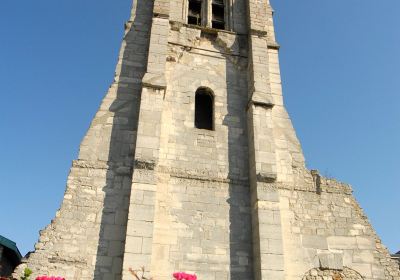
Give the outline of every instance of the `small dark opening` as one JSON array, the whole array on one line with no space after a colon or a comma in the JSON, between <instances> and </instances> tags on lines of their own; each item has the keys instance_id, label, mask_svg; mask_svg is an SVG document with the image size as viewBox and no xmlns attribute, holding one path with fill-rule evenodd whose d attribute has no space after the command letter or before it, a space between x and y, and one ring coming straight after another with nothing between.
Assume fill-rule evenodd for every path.
<instances>
[{"instance_id":1,"label":"small dark opening","mask_svg":"<svg viewBox=\"0 0 400 280\"><path fill-rule=\"evenodd\" d=\"M212 28L221 29L225 29L225 10L224 1L222 0L213 0L212 3Z\"/></svg>"},{"instance_id":2,"label":"small dark opening","mask_svg":"<svg viewBox=\"0 0 400 280\"><path fill-rule=\"evenodd\" d=\"M202 19L201 21L202 0L189 0L189 7L188 20L188 24L199 25L200 27Z\"/></svg>"},{"instance_id":3,"label":"small dark opening","mask_svg":"<svg viewBox=\"0 0 400 280\"><path fill-rule=\"evenodd\" d=\"M213 106L214 108L213 102L213 96L210 90L204 89L205 88L201 88L196 91L195 102L195 127L199 129L202 129L213 130Z\"/></svg>"}]
</instances>

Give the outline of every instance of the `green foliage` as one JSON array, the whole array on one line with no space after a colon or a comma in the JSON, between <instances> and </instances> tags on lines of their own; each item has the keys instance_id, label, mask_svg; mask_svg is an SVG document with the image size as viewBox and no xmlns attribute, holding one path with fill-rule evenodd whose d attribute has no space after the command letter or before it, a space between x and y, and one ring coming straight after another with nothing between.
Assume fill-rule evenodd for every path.
<instances>
[{"instance_id":1,"label":"green foliage","mask_svg":"<svg viewBox=\"0 0 400 280\"><path fill-rule=\"evenodd\" d=\"M33 273L32 270L28 269L30 268L25 268L24 273L23 277L22 275L20 279L21 280L28 280L30 279L30 275Z\"/></svg>"},{"instance_id":2,"label":"green foliage","mask_svg":"<svg viewBox=\"0 0 400 280\"><path fill-rule=\"evenodd\" d=\"M20 278L20 280L30 280L30 277L33 272L29 268L25 268L24 271L23 277L22 275ZM13 280L11 279L18 280L12 277L1 277L0 275L0 280Z\"/></svg>"}]
</instances>

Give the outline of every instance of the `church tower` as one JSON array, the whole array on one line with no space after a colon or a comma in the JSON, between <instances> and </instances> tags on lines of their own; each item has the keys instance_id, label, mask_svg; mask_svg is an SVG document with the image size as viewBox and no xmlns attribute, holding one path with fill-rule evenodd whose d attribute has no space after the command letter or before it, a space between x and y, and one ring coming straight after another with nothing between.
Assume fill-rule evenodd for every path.
<instances>
[{"instance_id":1,"label":"church tower","mask_svg":"<svg viewBox=\"0 0 400 280\"><path fill-rule=\"evenodd\" d=\"M72 165L62 206L49 226L43 230L33 252L14 274L19 275L25 266L31 268L35 275L62 276L69 280L123 280L134 279L128 270L143 267L156 280L168 280L175 271L195 272L200 280L214 280L383 279L400 279L398 268L377 236L352 195L350 186L320 176L317 171L306 170L302 150L283 103L278 56L279 46L275 39L272 9L268 0L134 0L131 19L127 23L114 81L104 99L80 147L79 157Z\"/></svg>"}]
</instances>

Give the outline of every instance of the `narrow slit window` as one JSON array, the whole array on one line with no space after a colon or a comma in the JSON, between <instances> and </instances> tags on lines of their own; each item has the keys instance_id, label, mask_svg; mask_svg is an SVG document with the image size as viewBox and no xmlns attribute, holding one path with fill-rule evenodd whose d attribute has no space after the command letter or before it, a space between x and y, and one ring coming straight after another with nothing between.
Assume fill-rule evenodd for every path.
<instances>
[{"instance_id":1,"label":"narrow slit window","mask_svg":"<svg viewBox=\"0 0 400 280\"><path fill-rule=\"evenodd\" d=\"M212 28L219 29L225 29L225 7L224 0L212 0Z\"/></svg>"},{"instance_id":2,"label":"narrow slit window","mask_svg":"<svg viewBox=\"0 0 400 280\"><path fill-rule=\"evenodd\" d=\"M214 98L211 90L204 88L200 88L196 91L195 100L195 127L199 129L203 129L212 130L214 129L213 120L214 102Z\"/></svg>"},{"instance_id":3,"label":"narrow slit window","mask_svg":"<svg viewBox=\"0 0 400 280\"><path fill-rule=\"evenodd\" d=\"M191 24L200 26L202 23L202 16L201 18L202 12L202 0L189 0L189 5L188 20L188 24Z\"/></svg>"}]
</instances>

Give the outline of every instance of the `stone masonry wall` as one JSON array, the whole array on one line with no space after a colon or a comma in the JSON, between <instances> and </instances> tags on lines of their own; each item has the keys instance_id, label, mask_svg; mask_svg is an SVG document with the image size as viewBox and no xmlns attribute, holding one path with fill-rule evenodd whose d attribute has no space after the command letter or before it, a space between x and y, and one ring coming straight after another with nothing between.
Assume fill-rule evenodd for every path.
<instances>
[{"instance_id":1,"label":"stone masonry wall","mask_svg":"<svg viewBox=\"0 0 400 280\"><path fill-rule=\"evenodd\" d=\"M92 279L112 280L121 278L127 219L131 186L137 124L141 85L141 81L146 69L147 54L152 15L152 1L134 1L131 20L126 23L126 30L119 57L114 82L105 97L81 145L78 160L74 161L69 175L63 203L54 220L40 234L40 238L35 247L35 251L15 272L15 276L20 275L26 266L34 271L33 278L39 275L58 275L71 279L87 280Z\"/></svg>"},{"instance_id":2,"label":"stone masonry wall","mask_svg":"<svg viewBox=\"0 0 400 280\"><path fill-rule=\"evenodd\" d=\"M342 271L345 267L353 270L360 274L363 278L353 278L347 275L342 279L400 279L399 271L393 262L389 259L387 250L383 246L352 194L351 188L347 185L342 184L335 181L321 178L318 185L305 183L300 187L286 186L282 185L278 186L282 226L284 255L286 279L301 279L306 272L314 268L336 270ZM314 279L311 274L307 279Z\"/></svg>"},{"instance_id":3,"label":"stone masonry wall","mask_svg":"<svg viewBox=\"0 0 400 280\"><path fill-rule=\"evenodd\" d=\"M164 102L161 137L160 158L160 166L178 172L192 174L203 177L240 178L245 181L248 177L247 158L247 141L245 119L245 108L247 103L246 92L247 85L245 71L246 59L237 56L223 55L217 52L222 51L226 44L234 45L238 53L241 48L238 37L231 35L232 38L224 38L224 34L212 35L204 34L199 30L182 28L184 32L171 31L170 38L174 44L170 46L167 67L168 86ZM194 125L195 93L199 87L207 87L214 93L214 130L197 129ZM188 46L193 49L187 51Z\"/></svg>"},{"instance_id":4,"label":"stone masonry wall","mask_svg":"<svg viewBox=\"0 0 400 280\"><path fill-rule=\"evenodd\" d=\"M169 37L170 44L168 53L166 74L168 86L165 95L161 128L157 193L153 237L153 251L151 263L151 274L158 279L169 279L173 271L193 271L202 279L252 279L252 260L250 202L248 183L246 119L245 110L247 99L245 41L233 34L221 32L217 34L207 33L199 29L192 29L173 25ZM206 87L213 91L215 103L214 111L215 131L194 128L195 91L200 87Z\"/></svg>"},{"instance_id":5,"label":"stone masonry wall","mask_svg":"<svg viewBox=\"0 0 400 280\"><path fill-rule=\"evenodd\" d=\"M252 279L252 268L251 223L249 205L249 195L248 186L235 183L216 182L211 180L199 180L188 178L180 178L165 176L165 184L160 184L157 195L156 222L154 233L152 264L151 274L158 279L170 279L172 271L184 271L196 273L200 279Z\"/></svg>"}]
</instances>

